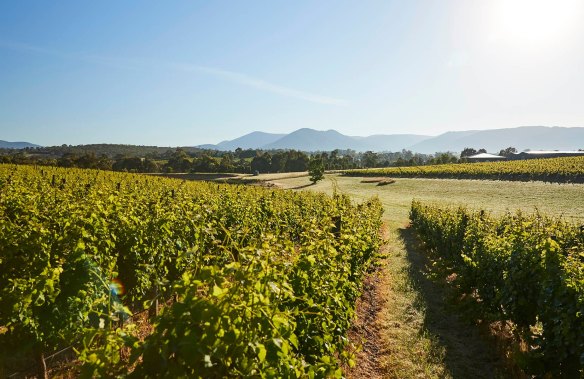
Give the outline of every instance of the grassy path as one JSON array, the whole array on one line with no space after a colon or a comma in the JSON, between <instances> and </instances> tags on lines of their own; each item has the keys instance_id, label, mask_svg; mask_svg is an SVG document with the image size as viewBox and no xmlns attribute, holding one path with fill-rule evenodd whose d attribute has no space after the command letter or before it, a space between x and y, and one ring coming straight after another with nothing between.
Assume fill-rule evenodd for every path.
<instances>
[{"instance_id":1,"label":"grassy path","mask_svg":"<svg viewBox=\"0 0 584 379\"><path fill-rule=\"evenodd\" d=\"M384 215L385 258L381 266L365 281L365 293L357 305L358 316L350 336L353 341L361 342L363 350L357 354L357 366L347 372L349 378L486 378L517 377L488 337L489 333L462 316L460 307L456 306L446 279L433 271L433 263L423 251L411 230L407 228L409 207L413 198L431 202L451 203L486 209L496 214L519 209L529 212L537 210L580 222L584 220L584 185L562 185L533 182L528 183L463 180L409 179L397 179L396 183L380 187L373 184L360 183L360 178L330 177L314 186L306 186L307 177L278 179L278 186L291 189L301 189L331 193L336 190L349 195L357 201L376 196L380 198L386 211Z\"/></svg>"},{"instance_id":2,"label":"grassy path","mask_svg":"<svg viewBox=\"0 0 584 379\"><path fill-rule=\"evenodd\" d=\"M418 246L417 241L409 229L389 229L386 224L384 231L386 242L383 252L386 256L380 267L365 281L365 292L357 306L358 316L350 336L353 341L362 344L363 350L357 354L357 365L347 373L349 378L493 378L508 376L504 363L489 341L481 334L477 326L459 317L457 310L450 306L448 288L430 273L431 264Z\"/></svg>"},{"instance_id":3,"label":"grassy path","mask_svg":"<svg viewBox=\"0 0 584 379\"><path fill-rule=\"evenodd\" d=\"M444 351L424 329L425 308L418 298L415 286L408 278L409 266L406 257L405 249L397 234L384 225L384 237L387 241L382 250L386 257L376 271L369 276L365 282L365 291L357 306L357 318L350 337L354 342L363 344L363 350L357 356L357 365L347 373L348 378L417 378L448 377L446 368L443 363Z\"/></svg>"}]
</instances>

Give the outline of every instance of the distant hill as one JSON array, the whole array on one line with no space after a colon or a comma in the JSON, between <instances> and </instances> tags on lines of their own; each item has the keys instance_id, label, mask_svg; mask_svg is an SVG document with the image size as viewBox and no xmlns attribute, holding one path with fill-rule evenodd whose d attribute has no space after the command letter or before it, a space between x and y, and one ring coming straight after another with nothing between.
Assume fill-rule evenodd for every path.
<instances>
[{"instance_id":1,"label":"distant hill","mask_svg":"<svg viewBox=\"0 0 584 379\"><path fill-rule=\"evenodd\" d=\"M285 134L278 134L256 131L232 140L222 141L214 147L219 150L234 150L239 147L243 149L256 148L260 146L264 146L274 142L281 138L285 136Z\"/></svg>"},{"instance_id":2,"label":"distant hill","mask_svg":"<svg viewBox=\"0 0 584 379\"><path fill-rule=\"evenodd\" d=\"M393 152L400 151L420 142L427 140L432 137L423 135L409 134L394 134L392 135L373 135L366 137L358 137L368 146L368 150L377 151L391 151Z\"/></svg>"},{"instance_id":3,"label":"distant hill","mask_svg":"<svg viewBox=\"0 0 584 379\"><path fill-rule=\"evenodd\" d=\"M224 141L216 145L202 145L197 147L222 150L234 150L238 147L245 149L251 148L266 149L292 149L306 151L330 151L336 149L352 149L358 151L390 151L394 152L406 149L414 152L430 154L449 151L459 153L465 148L469 147L477 149L484 148L489 152L496 153L507 147L515 147L519 152L527 149L536 150L571 150L584 149L584 127L572 127L523 126L515 128L484 130L452 131L433 137L421 135L407 134L374 135L365 137L353 136L347 136L335 130L320 131L304 127L289 134L274 134L258 132L251 133L230 141Z\"/></svg>"},{"instance_id":4,"label":"distant hill","mask_svg":"<svg viewBox=\"0 0 584 379\"><path fill-rule=\"evenodd\" d=\"M578 127L569 128L565 127L523 126L522 127L512 128L472 131L448 132L433 138L428 139L410 146L410 150L421 153L432 153L446 151L461 152L465 147L484 148L489 152L496 152L507 147L515 147L519 152L527 149L536 150L571 150L584 149L584 127Z\"/></svg>"},{"instance_id":5,"label":"distant hill","mask_svg":"<svg viewBox=\"0 0 584 379\"><path fill-rule=\"evenodd\" d=\"M307 128L302 128L287 135L270 144L263 146L267 149L292 149L308 151L328 151L336 149L344 149L367 150L367 146L359 140L342 134L334 130L320 131Z\"/></svg>"},{"instance_id":6,"label":"distant hill","mask_svg":"<svg viewBox=\"0 0 584 379\"><path fill-rule=\"evenodd\" d=\"M358 151L396 151L401 150L415 143L420 142L430 137L426 136L409 134L387 135L376 135L365 137L348 136L340 133L335 130L320 131L307 128L303 128L288 134L274 134L258 132L251 133L230 141L224 141L216 145L200 145L199 148L224 150L234 150L238 147L245 149L251 148L266 149L292 149L306 151L331 151L337 149L352 149Z\"/></svg>"},{"instance_id":7,"label":"distant hill","mask_svg":"<svg viewBox=\"0 0 584 379\"><path fill-rule=\"evenodd\" d=\"M193 147L184 147L185 150L211 149L226 151L233 151L239 147L243 149L292 149L304 151L326 151L350 149L363 152L369 150L378 152L387 151L396 152L404 149L419 153L430 154L449 151L459 153L466 147L478 149L484 148L491 153L498 153L502 148L515 147L518 151L531 150L573 150L584 149L584 127L532 126L520 126L522 127L482 130L450 131L437 136L430 136L411 134L382 134L367 136L347 136L333 129L322 131L306 128L299 129L289 134L279 134L256 131L232 140L223 141L215 145L210 144ZM68 148L71 152L83 154L91 151L112 156L122 153L131 156L145 154L145 151L163 152L174 149L170 148L141 146L98 144L100 145L83 145ZM0 140L0 149L17 149L42 147L28 142L9 142ZM50 153L53 149L62 152L65 148L58 146L43 149Z\"/></svg>"},{"instance_id":8,"label":"distant hill","mask_svg":"<svg viewBox=\"0 0 584 379\"><path fill-rule=\"evenodd\" d=\"M0 140L0 148L7 149L21 149L29 147L40 147L40 145L36 145L28 142L11 142Z\"/></svg>"}]
</instances>

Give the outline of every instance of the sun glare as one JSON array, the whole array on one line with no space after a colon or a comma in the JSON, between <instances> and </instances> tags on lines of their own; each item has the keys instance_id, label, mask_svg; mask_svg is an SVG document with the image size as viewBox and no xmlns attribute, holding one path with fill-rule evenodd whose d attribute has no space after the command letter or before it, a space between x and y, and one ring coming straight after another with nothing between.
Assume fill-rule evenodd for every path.
<instances>
[{"instance_id":1,"label":"sun glare","mask_svg":"<svg viewBox=\"0 0 584 379\"><path fill-rule=\"evenodd\" d=\"M570 37L579 25L584 5L584 1L576 0L502 0L497 2L494 11L492 36L499 41L530 48L539 48L559 42Z\"/></svg>"}]
</instances>

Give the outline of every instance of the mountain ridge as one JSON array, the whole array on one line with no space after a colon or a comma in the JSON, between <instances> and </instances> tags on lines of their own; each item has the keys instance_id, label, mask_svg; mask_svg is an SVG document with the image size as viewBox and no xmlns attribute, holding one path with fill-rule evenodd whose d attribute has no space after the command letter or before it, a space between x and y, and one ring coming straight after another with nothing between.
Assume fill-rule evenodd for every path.
<instances>
[{"instance_id":1,"label":"mountain ridge","mask_svg":"<svg viewBox=\"0 0 584 379\"><path fill-rule=\"evenodd\" d=\"M252 148L258 145L264 145L272 143L285 136L286 134L269 133L260 131L255 131L240 137L233 140L226 140L221 142L216 145L220 149L230 150L234 150L239 147L243 149Z\"/></svg>"},{"instance_id":2,"label":"mountain ridge","mask_svg":"<svg viewBox=\"0 0 584 379\"><path fill-rule=\"evenodd\" d=\"M223 150L234 150L238 147L244 149L251 148L268 150L273 149L290 149L306 151L331 151L337 149L350 149L358 151L367 151L367 150L378 151L401 150L401 146L409 145L432 137L423 135L409 134L376 135L368 136L349 136L332 129L322 131L309 128L301 128L287 134L274 134L256 131L237 138L233 140L223 141L215 145L209 144L199 145L195 147L210 149ZM253 136L259 133L267 134L271 137L279 136L271 142L264 144L238 144L238 142L251 140Z\"/></svg>"},{"instance_id":3,"label":"mountain ridge","mask_svg":"<svg viewBox=\"0 0 584 379\"><path fill-rule=\"evenodd\" d=\"M461 152L465 147L483 148L490 152L496 152L507 147L514 147L520 151L529 149L534 150L575 150L584 148L584 127L534 126L519 126L521 127L483 130L476 130L447 132L428 140L412 145L407 149L421 153L432 153L442 151L448 151Z\"/></svg>"},{"instance_id":4,"label":"mountain ridge","mask_svg":"<svg viewBox=\"0 0 584 379\"><path fill-rule=\"evenodd\" d=\"M245 149L292 149L306 151L329 151L337 149L350 149L358 151L400 151L404 149L419 153L429 154L448 151L459 152L468 147L479 149L483 148L490 152L496 153L500 150L511 146L520 151L528 149L535 150L571 150L584 149L584 127L536 126L519 126L521 127L480 130L450 131L436 136L430 136L414 134L379 134L367 136L349 136L332 129L322 131L308 128L302 128L287 134L277 134L261 132L253 132L229 141L223 141L216 145L201 145L197 147L222 150L234 150L238 147Z\"/></svg>"},{"instance_id":5,"label":"mountain ridge","mask_svg":"<svg viewBox=\"0 0 584 379\"><path fill-rule=\"evenodd\" d=\"M509 147L515 147L518 151L529 150L573 150L584 149L584 127L538 126L518 126L520 127L483 130L448 131L437 136L432 136L413 134L378 134L367 136L353 136L345 135L333 129L321 130L302 128L286 134L257 131L249 133L235 139L222 141L217 144L198 145L197 148L232 151L238 148L247 149L261 149L265 150L290 149L305 151L331 151L337 149L350 149L358 151L393 151L409 150L417 153L432 154L438 152L451 152L458 153L468 147L479 149L483 148L492 153L497 153L502 149ZM42 146L23 141L11 142L0 140L0 149L14 149L33 148Z\"/></svg>"},{"instance_id":6,"label":"mountain ridge","mask_svg":"<svg viewBox=\"0 0 584 379\"><path fill-rule=\"evenodd\" d=\"M40 147L42 146L38 145L28 142L19 141L15 142L11 142L2 140L0 140L0 148L5 149L21 149L29 147Z\"/></svg>"}]
</instances>

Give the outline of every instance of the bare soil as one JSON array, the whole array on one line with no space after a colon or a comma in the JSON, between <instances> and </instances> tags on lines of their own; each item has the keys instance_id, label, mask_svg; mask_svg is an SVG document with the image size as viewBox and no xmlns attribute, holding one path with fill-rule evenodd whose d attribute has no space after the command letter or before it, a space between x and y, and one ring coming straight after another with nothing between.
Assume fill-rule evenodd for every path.
<instances>
[{"instance_id":1,"label":"bare soil","mask_svg":"<svg viewBox=\"0 0 584 379\"><path fill-rule=\"evenodd\" d=\"M364 279L363 295L358 299L356 307L357 317L352 326L349 332L349 339L355 345L361 347L356 352L356 365L351 368L345 368L345 373L348 378L368 378L373 379L382 378L383 371L380 365L381 358L386 352L384 351L380 328L378 324L379 314L385 305L386 301L379 293L381 282L382 269L378 267Z\"/></svg>"}]
</instances>

